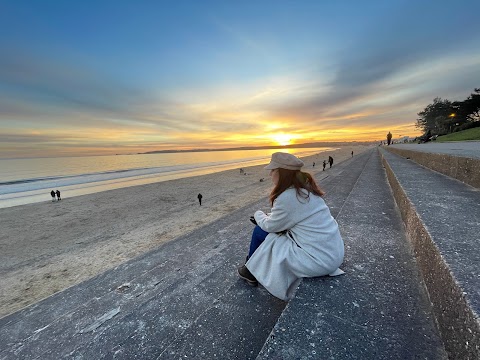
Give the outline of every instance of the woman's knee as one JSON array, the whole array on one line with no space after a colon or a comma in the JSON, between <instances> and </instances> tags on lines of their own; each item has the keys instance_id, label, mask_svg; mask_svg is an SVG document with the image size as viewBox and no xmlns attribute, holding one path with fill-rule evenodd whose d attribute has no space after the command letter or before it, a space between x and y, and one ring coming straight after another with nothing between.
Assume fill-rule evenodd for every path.
<instances>
[{"instance_id":1,"label":"woman's knee","mask_svg":"<svg viewBox=\"0 0 480 360\"><path fill-rule=\"evenodd\" d=\"M268 234L268 232L267 232L262 229L257 225L256 225L253 231L253 236L257 238L262 239L264 240Z\"/></svg>"}]
</instances>

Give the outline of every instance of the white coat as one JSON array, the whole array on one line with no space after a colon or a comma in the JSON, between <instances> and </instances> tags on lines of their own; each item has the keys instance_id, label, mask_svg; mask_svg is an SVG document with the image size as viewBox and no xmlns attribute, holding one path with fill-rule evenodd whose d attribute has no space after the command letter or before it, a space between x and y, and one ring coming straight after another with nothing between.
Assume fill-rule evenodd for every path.
<instances>
[{"instance_id":1,"label":"white coat","mask_svg":"<svg viewBox=\"0 0 480 360\"><path fill-rule=\"evenodd\" d=\"M264 241L257 249L247 262L246 266L259 282L273 295L283 300L290 300L301 278L329 275L337 275L343 273L339 268L343 261L344 253L344 244L339 231L337 222L331 215L328 207L320 196L310 193L308 199L298 196L293 187L286 190L277 197L269 214L257 210L254 215L257 224L265 231L269 233ZM278 234L286 230L290 230L283 234Z\"/></svg>"}]
</instances>

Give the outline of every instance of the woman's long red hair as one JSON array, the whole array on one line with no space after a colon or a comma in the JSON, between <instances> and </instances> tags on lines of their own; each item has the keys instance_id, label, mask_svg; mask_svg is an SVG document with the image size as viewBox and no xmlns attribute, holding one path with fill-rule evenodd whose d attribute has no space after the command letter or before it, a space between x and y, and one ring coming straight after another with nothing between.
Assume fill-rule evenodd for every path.
<instances>
[{"instance_id":1,"label":"woman's long red hair","mask_svg":"<svg viewBox=\"0 0 480 360\"><path fill-rule=\"evenodd\" d=\"M273 203L278 196L287 189L291 187L295 187L297 193L297 197L300 197L306 199L309 197L309 193L312 193L318 196L323 196L324 192L318 186L311 174L297 170L290 170L279 168L275 170L279 172L278 183L274 187L270 195L270 201L273 207ZM307 192L302 191L302 189L306 190Z\"/></svg>"}]
</instances>

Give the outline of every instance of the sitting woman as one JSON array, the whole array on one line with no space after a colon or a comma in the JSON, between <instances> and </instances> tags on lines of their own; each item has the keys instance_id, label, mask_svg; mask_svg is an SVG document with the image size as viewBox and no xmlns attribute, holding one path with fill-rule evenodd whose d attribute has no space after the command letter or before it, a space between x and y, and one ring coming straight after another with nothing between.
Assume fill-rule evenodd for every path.
<instances>
[{"instance_id":1,"label":"sitting woman","mask_svg":"<svg viewBox=\"0 0 480 360\"><path fill-rule=\"evenodd\" d=\"M310 174L300 171L304 163L294 155L278 152L272 155L271 162L264 168L269 170L274 186L270 195L271 211L268 215L259 210L255 212L253 221L257 224L253 232L246 264L238 269L239 276L255 287L259 282L273 295L286 301L291 298L302 277L314 277L328 275L333 276L343 274L339 267L343 261L344 253L344 244L338 228L338 224L331 215L329 209L322 198L323 192Z\"/></svg>"}]
</instances>

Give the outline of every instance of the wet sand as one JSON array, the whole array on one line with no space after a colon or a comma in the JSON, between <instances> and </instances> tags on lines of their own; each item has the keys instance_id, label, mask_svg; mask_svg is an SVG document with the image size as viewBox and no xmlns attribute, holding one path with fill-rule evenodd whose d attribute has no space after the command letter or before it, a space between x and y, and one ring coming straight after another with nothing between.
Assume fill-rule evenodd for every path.
<instances>
[{"instance_id":1,"label":"wet sand","mask_svg":"<svg viewBox=\"0 0 480 360\"><path fill-rule=\"evenodd\" d=\"M244 168L246 175L242 175L238 169L212 174L106 191L99 193L69 198L67 193L62 193L62 200L58 202L46 202L0 209L0 318L64 289L79 283L204 225L211 223L232 211L268 196L272 186L267 170L262 165ZM303 170L314 174L322 171L322 163L330 154L335 160L335 164L351 157L351 151L358 155L369 147L358 145L345 147L303 158L306 165ZM203 194L202 207L198 204L197 193Z\"/></svg>"}]
</instances>

